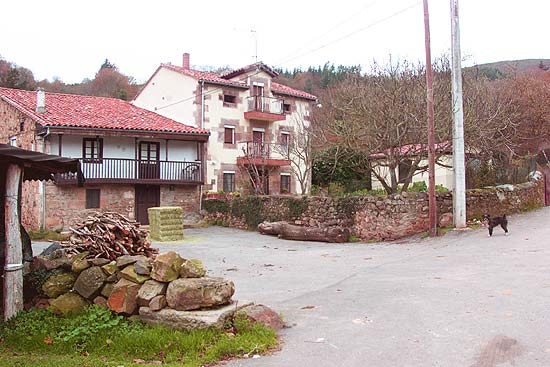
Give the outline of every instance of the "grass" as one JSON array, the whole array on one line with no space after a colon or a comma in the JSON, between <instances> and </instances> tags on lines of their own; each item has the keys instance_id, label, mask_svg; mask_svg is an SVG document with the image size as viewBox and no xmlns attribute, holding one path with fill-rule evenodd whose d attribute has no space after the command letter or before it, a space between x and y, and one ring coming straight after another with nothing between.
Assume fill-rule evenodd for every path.
<instances>
[{"instance_id":1,"label":"grass","mask_svg":"<svg viewBox=\"0 0 550 367\"><path fill-rule=\"evenodd\" d=\"M149 326L136 322L132 322L97 306L90 306L82 314L65 318L61 318L46 310L33 310L22 313L7 323L0 324L0 366L10 367L21 366L61 367L70 366L103 366L107 367L126 366L144 366L159 360L165 366L196 367L213 363L231 358L264 353L277 347L278 341L275 332L261 324L251 325L246 319L238 318L224 330L211 329L190 331L179 331L160 326Z\"/></svg>"},{"instance_id":2,"label":"grass","mask_svg":"<svg viewBox=\"0 0 550 367\"><path fill-rule=\"evenodd\" d=\"M47 231L40 229L42 230L34 231L29 231L28 234L32 241L41 240L60 241L64 241L68 239L70 235L66 234L63 234L59 232L55 231Z\"/></svg>"}]
</instances>

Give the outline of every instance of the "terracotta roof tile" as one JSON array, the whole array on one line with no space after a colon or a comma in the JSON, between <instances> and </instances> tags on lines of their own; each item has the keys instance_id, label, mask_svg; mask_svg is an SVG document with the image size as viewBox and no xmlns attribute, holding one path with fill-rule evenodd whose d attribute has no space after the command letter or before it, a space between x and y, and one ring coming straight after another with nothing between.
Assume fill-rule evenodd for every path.
<instances>
[{"instance_id":1,"label":"terracotta roof tile","mask_svg":"<svg viewBox=\"0 0 550 367\"><path fill-rule=\"evenodd\" d=\"M216 73L200 71L192 69L187 69L182 67L169 64L163 64L160 66L180 73L194 78L198 80L213 84L232 86L237 87L244 88L248 88L247 84L243 82L228 80L221 77Z\"/></svg>"},{"instance_id":2,"label":"terracotta roof tile","mask_svg":"<svg viewBox=\"0 0 550 367\"><path fill-rule=\"evenodd\" d=\"M143 109L123 100L112 98L52 93L46 92L46 111L42 113L35 113L37 92L4 88L0 88L0 99L9 103L44 126L55 127L76 127L108 129L137 130L189 134L208 134L208 131L183 124L153 112Z\"/></svg>"},{"instance_id":3,"label":"terracotta roof tile","mask_svg":"<svg viewBox=\"0 0 550 367\"><path fill-rule=\"evenodd\" d=\"M316 96L300 90L294 89L284 85L278 83L272 82L271 85L271 89L274 94L283 94L312 100L316 100L317 98Z\"/></svg>"}]
</instances>

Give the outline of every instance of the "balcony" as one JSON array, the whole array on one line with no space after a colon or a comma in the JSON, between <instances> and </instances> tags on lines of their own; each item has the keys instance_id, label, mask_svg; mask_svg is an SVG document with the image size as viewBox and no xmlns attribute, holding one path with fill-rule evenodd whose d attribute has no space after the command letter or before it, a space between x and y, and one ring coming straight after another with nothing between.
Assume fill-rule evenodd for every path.
<instances>
[{"instance_id":1,"label":"balcony","mask_svg":"<svg viewBox=\"0 0 550 367\"><path fill-rule=\"evenodd\" d=\"M80 158L81 166L86 183L113 183L146 184L169 184L173 185L186 184L203 184L202 169L202 165L200 161L185 162L179 161L142 161L133 159L105 158L93 160L89 160ZM55 180L57 184L76 184L76 175L71 173L56 175Z\"/></svg>"},{"instance_id":2,"label":"balcony","mask_svg":"<svg viewBox=\"0 0 550 367\"><path fill-rule=\"evenodd\" d=\"M247 98L247 110L244 114L244 118L251 120L251 119L271 122L285 120L286 116L283 109L283 100L275 98L262 96L251 96Z\"/></svg>"},{"instance_id":3,"label":"balcony","mask_svg":"<svg viewBox=\"0 0 550 367\"><path fill-rule=\"evenodd\" d=\"M237 157L237 164L245 166L247 165L266 166L287 166L291 164L288 155L288 146L279 144L248 141L243 142L238 142L238 149L242 152L242 156Z\"/></svg>"}]
</instances>

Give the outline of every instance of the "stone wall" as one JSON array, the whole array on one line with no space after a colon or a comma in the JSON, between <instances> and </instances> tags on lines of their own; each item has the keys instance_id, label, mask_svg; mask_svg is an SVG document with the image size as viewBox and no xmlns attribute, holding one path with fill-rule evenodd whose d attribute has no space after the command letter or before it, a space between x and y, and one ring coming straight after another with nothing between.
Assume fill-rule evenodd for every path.
<instances>
[{"instance_id":1,"label":"stone wall","mask_svg":"<svg viewBox=\"0 0 550 367\"><path fill-rule=\"evenodd\" d=\"M68 229L68 227L80 222L90 213L100 211L113 211L123 215L131 219L135 219L135 190L133 185L96 185L87 187L67 186L61 186L48 182L46 186L46 222L45 227L50 230L61 229ZM95 188L100 189L100 208L86 209L86 188Z\"/></svg>"},{"instance_id":2,"label":"stone wall","mask_svg":"<svg viewBox=\"0 0 550 367\"><path fill-rule=\"evenodd\" d=\"M297 198L281 197L262 197L254 199L206 200L203 205L206 211L206 219L219 224L242 228L253 228L263 220L271 221L284 220L307 226L320 227L340 226L350 228L352 233L364 241L373 240L391 240L423 232L429 229L428 202L428 194L407 192L401 194L386 196L318 197ZM512 214L542 206L544 198L544 187L542 181L472 190L467 191L467 220L480 219L483 214ZM437 198L438 224L445 226L452 222L452 193L438 193Z\"/></svg>"}]
</instances>

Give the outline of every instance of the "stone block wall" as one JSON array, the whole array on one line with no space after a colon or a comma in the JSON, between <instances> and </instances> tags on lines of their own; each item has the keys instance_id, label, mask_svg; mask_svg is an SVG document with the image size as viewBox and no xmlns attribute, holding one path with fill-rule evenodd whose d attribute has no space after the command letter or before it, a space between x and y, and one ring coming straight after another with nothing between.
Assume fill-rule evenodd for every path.
<instances>
[{"instance_id":1,"label":"stone block wall","mask_svg":"<svg viewBox=\"0 0 550 367\"><path fill-rule=\"evenodd\" d=\"M340 226L348 228L363 241L374 240L392 240L426 231L429 227L428 194L407 192L401 194L386 196L318 197L297 198L279 197L262 197L252 201L254 205L243 205L242 199L216 200L204 204L207 220L241 228L245 227L254 228L254 224L264 220L271 221L284 220L307 226L320 227ZM467 191L467 220L478 219L485 213L493 215L512 214L542 206L544 201L544 186L542 181ZM452 193L437 193L438 222L443 217L452 215ZM246 212L244 208L251 212Z\"/></svg>"},{"instance_id":2,"label":"stone block wall","mask_svg":"<svg viewBox=\"0 0 550 367\"><path fill-rule=\"evenodd\" d=\"M50 230L61 229L65 229L82 221L90 213L100 211L100 212L111 211L119 213L131 219L135 219L135 190L133 185L108 185L110 184L80 187L74 186L59 186L49 181L46 185L46 221L45 228ZM86 209L86 189L95 188L100 189L100 208L96 208Z\"/></svg>"}]
</instances>

